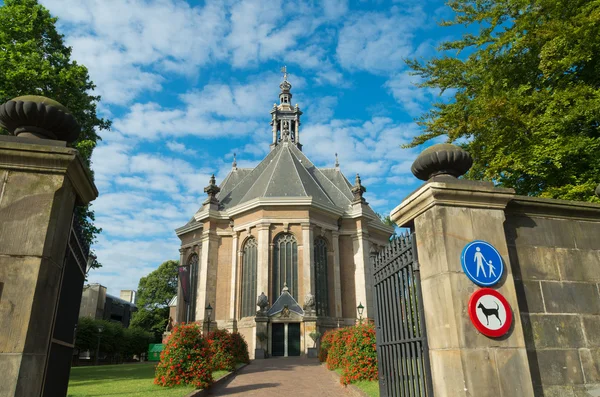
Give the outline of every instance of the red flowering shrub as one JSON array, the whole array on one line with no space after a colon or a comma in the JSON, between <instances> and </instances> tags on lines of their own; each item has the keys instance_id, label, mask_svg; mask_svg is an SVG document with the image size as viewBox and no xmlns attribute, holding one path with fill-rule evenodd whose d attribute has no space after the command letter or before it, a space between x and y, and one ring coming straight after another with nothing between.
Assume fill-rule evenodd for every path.
<instances>
[{"instance_id":1,"label":"red flowering shrub","mask_svg":"<svg viewBox=\"0 0 600 397\"><path fill-rule=\"evenodd\" d=\"M378 379L378 372L375 333L375 327L373 323L358 325L347 328L347 332L343 334L344 343L346 346L345 353L341 361L341 366L343 370L340 382L343 384L348 384L363 380L373 381Z\"/></svg>"},{"instance_id":2,"label":"red flowering shrub","mask_svg":"<svg viewBox=\"0 0 600 397\"><path fill-rule=\"evenodd\" d=\"M320 347L319 351L318 356L320 362L324 362L327 360L328 352L328 351L331 347L333 341L333 337L335 330L329 330L325 332L321 338L320 343Z\"/></svg>"},{"instance_id":3,"label":"red flowering shrub","mask_svg":"<svg viewBox=\"0 0 600 397\"><path fill-rule=\"evenodd\" d=\"M232 336L233 354L236 359L236 363L242 363L246 364L250 363L248 347L247 343L242 335L237 332L235 332L230 335Z\"/></svg>"},{"instance_id":4,"label":"red flowering shrub","mask_svg":"<svg viewBox=\"0 0 600 397\"><path fill-rule=\"evenodd\" d=\"M212 358L211 363L214 370L220 370L233 371L238 363L249 363L248 347L242 336L238 333L231 334L226 330L217 330L209 333L208 336L208 341Z\"/></svg>"},{"instance_id":5,"label":"red flowering shrub","mask_svg":"<svg viewBox=\"0 0 600 397\"><path fill-rule=\"evenodd\" d=\"M160 361L156 368L154 383L162 386L166 386L170 387L183 384L195 386L197 388L205 388L211 385L213 380L212 375L213 369L212 369L210 352L208 342L202 337L201 330L197 324L184 324L174 327L165 347L161 353Z\"/></svg>"},{"instance_id":6,"label":"red flowering shrub","mask_svg":"<svg viewBox=\"0 0 600 397\"><path fill-rule=\"evenodd\" d=\"M332 331L331 341L331 345L328 350L327 355L327 367L330 371L342 367L342 360L346 352L347 346L347 341L346 343L347 336L350 332L351 327L347 327Z\"/></svg>"}]
</instances>

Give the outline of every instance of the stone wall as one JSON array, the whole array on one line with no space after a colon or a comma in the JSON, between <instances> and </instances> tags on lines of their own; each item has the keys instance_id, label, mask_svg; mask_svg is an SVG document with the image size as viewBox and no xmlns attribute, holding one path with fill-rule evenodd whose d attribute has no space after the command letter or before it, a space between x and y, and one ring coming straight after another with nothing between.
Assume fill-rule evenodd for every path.
<instances>
[{"instance_id":1,"label":"stone wall","mask_svg":"<svg viewBox=\"0 0 600 397\"><path fill-rule=\"evenodd\" d=\"M534 388L537 396L581 396L600 395L600 206L583 203L517 197L507 206L505 228L511 265L514 277Z\"/></svg>"}]
</instances>

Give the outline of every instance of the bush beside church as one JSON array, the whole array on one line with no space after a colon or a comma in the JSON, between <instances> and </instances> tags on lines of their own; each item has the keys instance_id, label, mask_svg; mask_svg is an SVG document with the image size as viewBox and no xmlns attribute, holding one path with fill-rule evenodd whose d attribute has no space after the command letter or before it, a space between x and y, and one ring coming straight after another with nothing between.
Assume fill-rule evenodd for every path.
<instances>
[{"instance_id":1,"label":"bush beside church","mask_svg":"<svg viewBox=\"0 0 600 397\"><path fill-rule=\"evenodd\" d=\"M156 370L154 383L162 386L171 387L179 385L192 385L198 388L207 388L213 383L212 372L219 370L233 371L238 363L249 363L248 345L239 333L230 333L225 330L218 330L209 333L206 337L202 335L202 330L196 323L178 325L174 328L161 354L161 358Z\"/></svg>"},{"instance_id":2,"label":"bush beside church","mask_svg":"<svg viewBox=\"0 0 600 397\"><path fill-rule=\"evenodd\" d=\"M369 323L327 331L322 337L319 355L320 362L327 362L327 368L331 370L340 369L342 370L340 381L343 384L355 383L362 380L369 381L374 381L378 379L377 355L376 351L375 330L374 324Z\"/></svg>"}]
</instances>

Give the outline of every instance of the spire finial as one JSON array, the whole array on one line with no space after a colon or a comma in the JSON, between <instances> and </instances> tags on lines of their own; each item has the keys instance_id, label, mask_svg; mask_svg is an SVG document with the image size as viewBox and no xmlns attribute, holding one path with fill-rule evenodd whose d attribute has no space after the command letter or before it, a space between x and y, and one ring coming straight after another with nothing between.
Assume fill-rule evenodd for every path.
<instances>
[{"instance_id":1,"label":"spire finial","mask_svg":"<svg viewBox=\"0 0 600 397\"><path fill-rule=\"evenodd\" d=\"M216 180L214 175L213 173L210 179L209 184L209 185L204 188L204 192L207 193L208 197L206 201L203 203L208 204L206 203L214 204L218 204L218 200L215 196L220 192L220 188L216 185Z\"/></svg>"},{"instance_id":2,"label":"spire finial","mask_svg":"<svg viewBox=\"0 0 600 397\"><path fill-rule=\"evenodd\" d=\"M289 289L286 282L284 282L284 286L281 293L283 294L285 292L289 292Z\"/></svg>"},{"instance_id":3,"label":"spire finial","mask_svg":"<svg viewBox=\"0 0 600 397\"><path fill-rule=\"evenodd\" d=\"M287 68L288 67L284 66L282 67L281 68L281 73L283 73L283 80L286 81L287 81Z\"/></svg>"},{"instance_id":4,"label":"spire finial","mask_svg":"<svg viewBox=\"0 0 600 397\"><path fill-rule=\"evenodd\" d=\"M361 179L358 173L357 172L355 180L355 184L352 189L352 192L354 196L354 199L352 203L362 203L366 204L366 201L363 196L364 192L366 192L366 188L361 184Z\"/></svg>"},{"instance_id":5,"label":"spire finial","mask_svg":"<svg viewBox=\"0 0 600 397\"><path fill-rule=\"evenodd\" d=\"M335 168L339 168L339 164L338 153L335 153Z\"/></svg>"},{"instance_id":6,"label":"spire finial","mask_svg":"<svg viewBox=\"0 0 600 397\"><path fill-rule=\"evenodd\" d=\"M236 153L234 151L233 156L233 160L232 167L233 169L237 169Z\"/></svg>"}]
</instances>

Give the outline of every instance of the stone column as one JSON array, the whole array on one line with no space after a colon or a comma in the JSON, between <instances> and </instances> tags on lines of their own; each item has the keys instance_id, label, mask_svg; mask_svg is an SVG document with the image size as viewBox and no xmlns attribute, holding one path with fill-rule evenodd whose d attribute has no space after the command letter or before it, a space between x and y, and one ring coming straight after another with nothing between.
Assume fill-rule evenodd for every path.
<instances>
[{"instance_id":1,"label":"stone column","mask_svg":"<svg viewBox=\"0 0 600 397\"><path fill-rule=\"evenodd\" d=\"M294 124L295 129L295 133L296 141L297 144L300 144L299 131L299 119L297 114L295 120L295 126Z\"/></svg>"},{"instance_id":2,"label":"stone column","mask_svg":"<svg viewBox=\"0 0 600 397\"><path fill-rule=\"evenodd\" d=\"M342 315L341 288L341 274L340 263L339 240L339 232L335 231L332 231L333 258L334 262L333 264L334 274L334 313L333 313L335 317L340 318Z\"/></svg>"},{"instance_id":3,"label":"stone column","mask_svg":"<svg viewBox=\"0 0 600 397\"><path fill-rule=\"evenodd\" d=\"M269 278L269 232L270 224L261 224L257 226L258 238L257 245L258 243L257 262L257 293L260 294L263 292L267 295L269 294L268 282Z\"/></svg>"},{"instance_id":4,"label":"stone column","mask_svg":"<svg viewBox=\"0 0 600 397\"><path fill-rule=\"evenodd\" d=\"M360 302L364 306L363 319L369 318L372 312L372 302L373 298L371 278L369 267L369 250L368 231L359 226L357 233L353 238L354 257L355 267L355 292L357 306Z\"/></svg>"},{"instance_id":5,"label":"stone column","mask_svg":"<svg viewBox=\"0 0 600 397\"><path fill-rule=\"evenodd\" d=\"M0 136L0 370L2 377L0 384L0 395L25 397L42 396L42 386L51 381L56 392L57 382L64 378L52 379L51 373L67 379L75 329L57 335L53 329L58 317L67 320L63 327L73 319L75 326L81 297L85 264L75 279L70 262L65 264L65 256L75 204L85 205L97 197L98 193L90 175L75 149L67 148L65 142L42 139L27 139L10 136ZM57 313L59 306L59 297L65 295L75 299L77 313L65 313L66 308L61 305L61 312ZM50 361L48 353L66 350L69 356L66 360ZM65 284L67 270L71 280L76 280L78 284ZM66 380L63 386L66 395Z\"/></svg>"},{"instance_id":6,"label":"stone column","mask_svg":"<svg viewBox=\"0 0 600 397\"><path fill-rule=\"evenodd\" d=\"M308 223L302 224L303 269L302 276L304 294L305 298L309 293L314 296L315 284L313 268L314 258L314 254L313 245L314 241L313 230L313 226Z\"/></svg>"},{"instance_id":7,"label":"stone column","mask_svg":"<svg viewBox=\"0 0 600 397\"><path fill-rule=\"evenodd\" d=\"M213 308L213 312L211 320L211 329L215 329L214 321L215 315L214 307L216 300L216 284L217 266L219 237L211 227L210 222L206 223L202 234L200 256L195 315L196 322L201 322L203 329L207 328L205 308L210 303Z\"/></svg>"},{"instance_id":8,"label":"stone column","mask_svg":"<svg viewBox=\"0 0 600 397\"><path fill-rule=\"evenodd\" d=\"M236 318L237 290L238 261L240 255L238 247L239 235L240 231L233 231L232 252L231 256L232 260L231 273L230 296L230 300L229 317L233 327L235 327Z\"/></svg>"},{"instance_id":9,"label":"stone column","mask_svg":"<svg viewBox=\"0 0 600 397\"><path fill-rule=\"evenodd\" d=\"M186 316L188 303L184 301L182 287L178 277L177 302L176 318L174 319L175 323L179 323L187 321ZM179 249L180 255L180 266L185 265L184 260L185 248Z\"/></svg>"},{"instance_id":10,"label":"stone column","mask_svg":"<svg viewBox=\"0 0 600 397\"><path fill-rule=\"evenodd\" d=\"M423 301L430 356L434 394L438 397L448 396L457 397L477 396L482 397L513 396L528 397L534 395L515 287L512 274L503 224L505 220L504 209L515 193L512 189L495 188L490 183L463 181L446 177L432 179L402 202L391 214L392 220L402 227L413 225L416 234L422 286ZM479 289L464 273L461 266L461 253L466 244L474 240L483 240L491 244L500 252L505 264L505 274L500 283L492 287L498 291L508 300L513 312L513 328L506 336L496 339L488 338L477 331L469 319L468 304L471 294Z\"/></svg>"}]
</instances>

